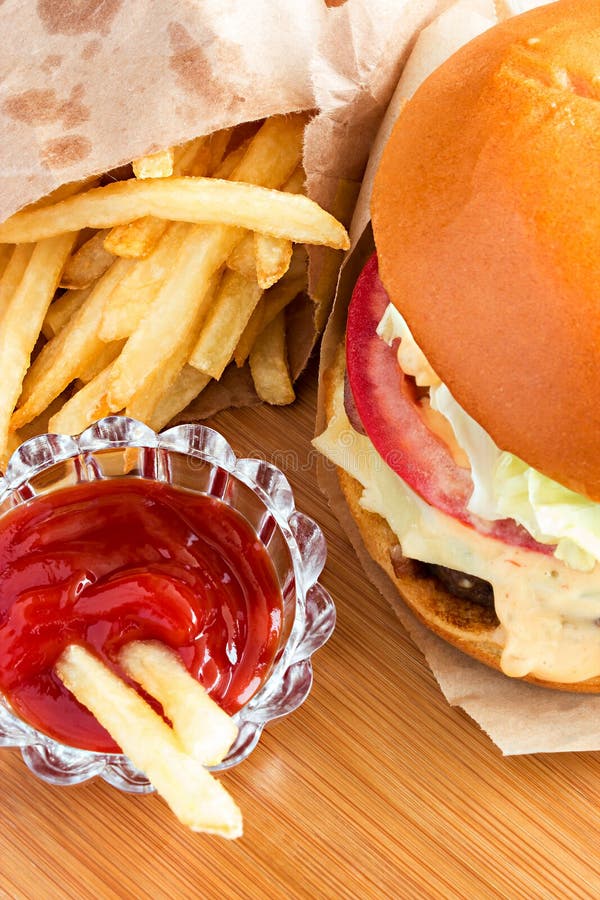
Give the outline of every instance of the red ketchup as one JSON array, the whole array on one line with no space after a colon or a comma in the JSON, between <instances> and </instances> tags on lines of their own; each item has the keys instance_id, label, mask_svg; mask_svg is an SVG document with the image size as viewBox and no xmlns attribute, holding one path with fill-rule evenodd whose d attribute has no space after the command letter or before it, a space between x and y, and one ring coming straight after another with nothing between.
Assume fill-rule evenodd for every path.
<instances>
[{"instance_id":1,"label":"red ketchup","mask_svg":"<svg viewBox=\"0 0 600 900\"><path fill-rule=\"evenodd\" d=\"M116 661L121 646L132 640L156 639L177 650L188 669L228 713L233 714L254 695L268 674L278 647L282 625L282 593L268 552L244 517L220 500L147 480L131 478L82 484L63 489L16 508L0 519L0 689L18 715L38 729L69 745L108 753L120 750L94 717L73 698L54 673L54 664L66 646L75 642L93 649L102 660L122 676Z\"/></svg>"}]
</instances>

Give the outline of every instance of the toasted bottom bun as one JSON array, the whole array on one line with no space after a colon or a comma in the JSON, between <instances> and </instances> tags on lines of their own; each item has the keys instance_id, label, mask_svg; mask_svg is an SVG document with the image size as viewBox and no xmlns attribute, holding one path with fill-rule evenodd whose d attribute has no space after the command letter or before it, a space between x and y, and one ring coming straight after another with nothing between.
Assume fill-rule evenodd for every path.
<instances>
[{"instance_id":1,"label":"toasted bottom bun","mask_svg":"<svg viewBox=\"0 0 600 900\"><path fill-rule=\"evenodd\" d=\"M399 550L398 539L386 521L380 516L365 509L359 504L363 489L359 482L338 466L337 478L347 506L358 528L366 550L375 562L380 566L397 589L401 599L424 625L443 639L489 667L502 671L500 662L503 646L498 635L498 622L493 610L455 596L449 592L435 576L424 572L424 565L404 557L398 562ZM345 373L344 354L338 353L324 380L324 406L328 422L333 414L333 399L337 388ZM588 693L600 693L600 676L581 682L572 683L550 682L527 676L523 680L555 690Z\"/></svg>"}]
</instances>

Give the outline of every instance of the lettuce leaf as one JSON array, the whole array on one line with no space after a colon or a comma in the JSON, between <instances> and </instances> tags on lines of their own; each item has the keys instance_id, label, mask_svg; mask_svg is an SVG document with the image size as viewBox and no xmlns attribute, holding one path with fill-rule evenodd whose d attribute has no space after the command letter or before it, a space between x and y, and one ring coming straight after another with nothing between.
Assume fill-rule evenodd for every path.
<instances>
[{"instance_id":1,"label":"lettuce leaf","mask_svg":"<svg viewBox=\"0 0 600 900\"><path fill-rule=\"evenodd\" d=\"M590 571L600 557L600 505L560 484L539 472L511 453L500 450L483 428L464 411L454 399L445 385L430 388L431 405L447 418L457 439L469 459L474 487L468 506L471 511L488 520L511 518L523 526L538 542L556 545L555 556L574 569Z\"/></svg>"}]
</instances>

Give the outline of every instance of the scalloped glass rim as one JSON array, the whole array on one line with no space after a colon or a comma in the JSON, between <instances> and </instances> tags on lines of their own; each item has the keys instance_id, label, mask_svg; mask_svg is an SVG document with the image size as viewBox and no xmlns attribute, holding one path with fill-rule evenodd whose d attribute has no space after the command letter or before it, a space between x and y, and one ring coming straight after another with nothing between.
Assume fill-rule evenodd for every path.
<instances>
[{"instance_id":1,"label":"scalloped glass rim","mask_svg":"<svg viewBox=\"0 0 600 900\"><path fill-rule=\"evenodd\" d=\"M329 637L335 625L335 607L329 595L317 581L326 559L326 546L322 532L314 521L296 510L291 487L282 472L270 463L257 459L237 459L228 442L215 430L200 424L178 426L158 435L141 422L123 416L111 416L100 420L77 437L47 434L27 440L11 455L4 478L0 476L0 503L10 502L14 506L31 500L36 494L29 481L62 461L78 460L81 481L107 477L97 464L94 454L109 450L136 448L155 450L152 472L142 476L171 481L168 453L183 454L223 470L251 489L274 519L285 540L292 561L295 584L295 615L289 636L279 658L263 686L235 716L239 729L238 738L225 760L212 771L230 768L245 759L257 744L265 724L295 710L308 695L312 684L311 656ZM19 719L0 694L0 747L20 747L24 761L33 773L44 780L57 785L74 784L99 776L117 788L130 792L148 792L154 790L147 780L124 755L95 753L61 744Z\"/></svg>"}]
</instances>

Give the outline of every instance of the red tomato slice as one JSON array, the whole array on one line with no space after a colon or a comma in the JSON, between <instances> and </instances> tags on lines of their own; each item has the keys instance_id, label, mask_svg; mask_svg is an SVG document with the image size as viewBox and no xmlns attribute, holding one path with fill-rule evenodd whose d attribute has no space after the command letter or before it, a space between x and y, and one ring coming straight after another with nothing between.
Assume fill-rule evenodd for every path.
<instances>
[{"instance_id":1,"label":"red tomato slice","mask_svg":"<svg viewBox=\"0 0 600 900\"><path fill-rule=\"evenodd\" d=\"M550 554L553 548L536 542L527 531L512 520L487 521L470 513L467 506L473 487L470 471L457 465L447 445L428 428L420 413L413 381L400 368L397 358L397 342L391 347L377 335L376 330L389 302L389 298L379 278L377 256L373 254L365 266L355 286L348 314L346 341L346 363L349 382L358 415L370 439L383 460L421 497L430 505L485 534L511 544Z\"/></svg>"}]
</instances>

